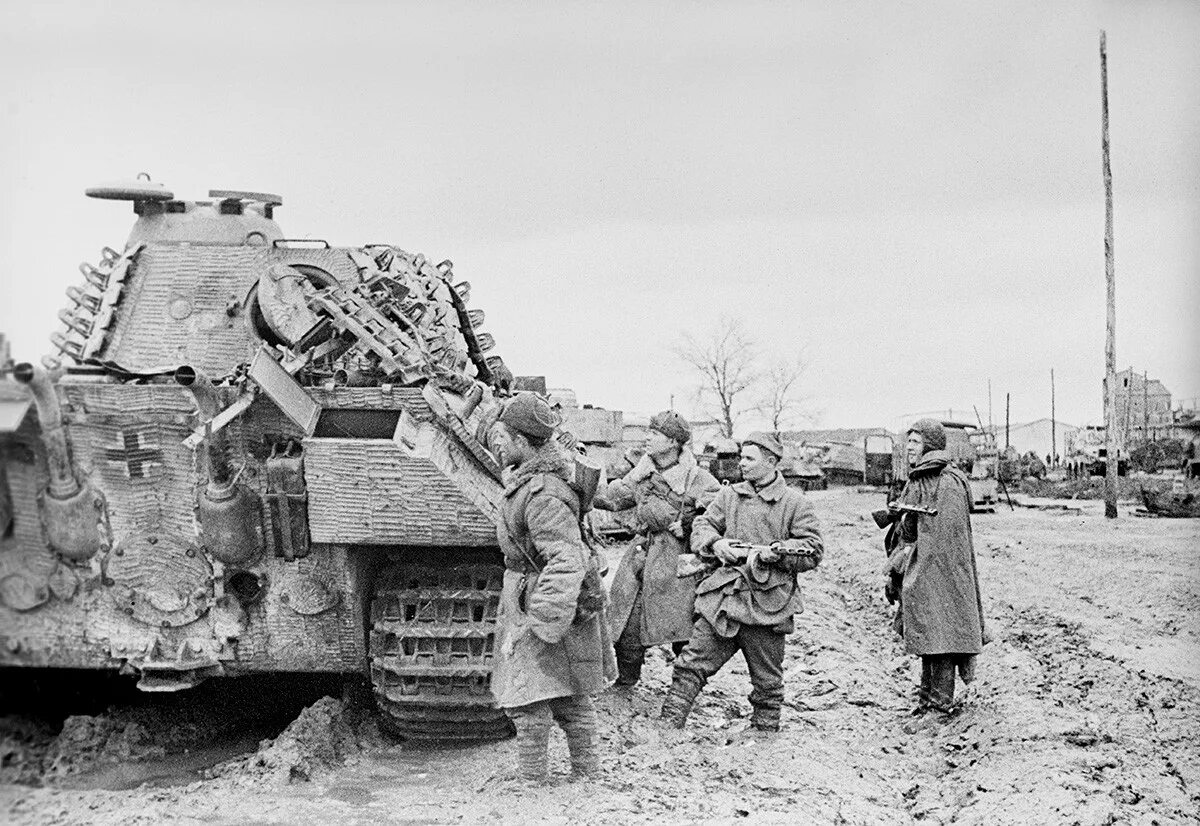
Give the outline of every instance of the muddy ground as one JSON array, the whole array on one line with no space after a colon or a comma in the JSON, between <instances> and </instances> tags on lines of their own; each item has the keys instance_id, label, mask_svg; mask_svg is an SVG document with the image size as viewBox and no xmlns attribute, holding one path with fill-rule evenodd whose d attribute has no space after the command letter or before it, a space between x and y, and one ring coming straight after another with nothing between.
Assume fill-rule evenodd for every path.
<instances>
[{"instance_id":1,"label":"muddy ground","mask_svg":"<svg viewBox=\"0 0 1200 826\"><path fill-rule=\"evenodd\" d=\"M905 656L889 629L890 611L881 594L879 535L866 513L881 502L881 494L835 490L811 493L823 518L829 548L822 568L805 576L806 608L788 645L784 731L766 738L746 734L748 680L740 657L710 683L684 733L660 731L652 722L670 677L664 654L654 652L643 685L599 698L606 770L599 780L574 783L565 774L566 750L560 733L551 745L559 774L548 788L530 789L515 779L512 741L459 749L414 748L380 736L358 685L294 678L197 690L192 697L145 698L83 683L5 691L0 750L0 820L13 823L359 823L731 821L797 823L1184 823L1200 819L1200 520L1122 519L1106 522L1099 502L1073 502L1078 511L1021 508L973 517L991 643L986 647L963 713L944 722L913 721L915 658ZM60 717L34 714L53 695Z\"/></svg>"}]
</instances>

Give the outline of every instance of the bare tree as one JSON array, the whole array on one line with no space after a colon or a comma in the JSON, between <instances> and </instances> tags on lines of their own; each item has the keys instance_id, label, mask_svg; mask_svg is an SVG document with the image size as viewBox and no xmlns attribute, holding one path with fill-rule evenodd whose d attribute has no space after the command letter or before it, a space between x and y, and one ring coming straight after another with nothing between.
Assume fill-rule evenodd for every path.
<instances>
[{"instance_id":1,"label":"bare tree","mask_svg":"<svg viewBox=\"0 0 1200 826\"><path fill-rule=\"evenodd\" d=\"M811 421L814 415L807 408L807 398L801 394L802 380L808 363L802 354L788 358L779 358L763 373L759 383L758 404L755 409L766 417L773 432L777 433L802 421Z\"/></svg>"},{"instance_id":2,"label":"bare tree","mask_svg":"<svg viewBox=\"0 0 1200 826\"><path fill-rule=\"evenodd\" d=\"M731 438L737 418L749 408L741 404L747 392L759 381L760 373L754 368L759 347L746 330L741 319L723 316L709 334L698 337L686 332L673 350L674 354L697 373L700 380L698 388L698 400L705 412L716 419L724 435Z\"/></svg>"}]
</instances>

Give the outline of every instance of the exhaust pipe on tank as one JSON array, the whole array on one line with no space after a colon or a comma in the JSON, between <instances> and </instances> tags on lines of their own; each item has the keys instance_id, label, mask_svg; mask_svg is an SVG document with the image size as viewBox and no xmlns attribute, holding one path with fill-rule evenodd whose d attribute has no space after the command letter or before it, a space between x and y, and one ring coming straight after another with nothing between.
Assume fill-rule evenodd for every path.
<instances>
[{"instance_id":1,"label":"exhaust pipe on tank","mask_svg":"<svg viewBox=\"0 0 1200 826\"><path fill-rule=\"evenodd\" d=\"M203 466L208 478L203 489L197 492L198 517L201 543L212 557L227 565L243 565L255 559L262 553L263 533L260 497L246 486L236 481L228 460L228 443L224 432L209 429L203 441ZM174 380L193 394L203 425L209 423L219 413L220 403L216 389L209 378L195 367L184 365L175 370Z\"/></svg>"},{"instance_id":2,"label":"exhaust pipe on tank","mask_svg":"<svg viewBox=\"0 0 1200 826\"><path fill-rule=\"evenodd\" d=\"M43 368L29 363L20 363L13 368L13 376L15 380L28 386L32 393L37 410L43 443L46 447L50 480L48 490L55 498L66 499L77 493L80 488L72 463L70 444L63 425L60 404L51 374Z\"/></svg>"},{"instance_id":3,"label":"exhaust pipe on tank","mask_svg":"<svg viewBox=\"0 0 1200 826\"><path fill-rule=\"evenodd\" d=\"M65 558L74 561L86 561L106 544L102 524L105 520L105 503L103 497L73 465L70 441L63 423L60 401L55 388L55 376L43 368L29 363L19 363L13 369L13 378L31 389L37 410L42 441L46 449L49 481L39 503L46 535L51 548Z\"/></svg>"},{"instance_id":4,"label":"exhaust pipe on tank","mask_svg":"<svg viewBox=\"0 0 1200 826\"><path fill-rule=\"evenodd\" d=\"M186 388L192 393L200 415L202 425L210 422L220 410L220 404L216 389L206 374L189 365L184 365L177 368L174 374L176 383ZM220 431L206 433L204 441L204 465L208 478L209 485L228 486L232 476L227 454L227 441L224 433Z\"/></svg>"}]
</instances>

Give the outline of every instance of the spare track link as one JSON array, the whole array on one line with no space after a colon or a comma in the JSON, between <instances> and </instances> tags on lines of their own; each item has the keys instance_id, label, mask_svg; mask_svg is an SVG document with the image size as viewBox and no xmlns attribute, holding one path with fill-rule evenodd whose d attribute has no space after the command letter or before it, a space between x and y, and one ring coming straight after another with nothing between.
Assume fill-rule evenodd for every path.
<instances>
[{"instance_id":1,"label":"spare track link","mask_svg":"<svg viewBox=\"0 0 1200 826\"><path fill-rule=\"evenodd\" d=\"M503 566L478 563L444 567L400 563L385 568L379 576L371 608L370 668L373 690L385 724L394 734L411 739L460 740L490 740L511 736L513 729L503 711L496 707L490 689L497 613L503 578Z\"/></svg>"}]
</instances>

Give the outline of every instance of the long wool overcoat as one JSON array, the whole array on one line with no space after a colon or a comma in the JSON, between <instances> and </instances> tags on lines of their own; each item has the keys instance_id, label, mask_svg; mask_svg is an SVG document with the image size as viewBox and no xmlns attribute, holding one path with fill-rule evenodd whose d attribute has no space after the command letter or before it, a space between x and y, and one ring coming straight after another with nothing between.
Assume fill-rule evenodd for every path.
<instances>
[{"instance_id":1,"label":"long wool overcoat","mask_svg":"<svg viewBox=\"0 0 1200 826\"><path fill-rule=\"evenodd\" d=\"M962 472L950 465L950 457L944 450L928 451L910 472L909 480L898 501L938 510L935 516L922 514L917 517L917 538L904 567L901 603L902 632L907 652L920 655L947 654L978 654L983 647L984 621L969 515L971 496L969 480Z\"/></svg>"},{"instance_id":2,"label":"long wool overcoat","mask_svg":"<svg viewBox=\"0 0 1200 826\"><path fill-rule=\"evenodd\" d=\"M582 540L579 523L579 497L570 486L566 462L551 441L531 460L520 466L506 486L501 516L497 523L497 533L506 568L498 616L498 627L491 690L501 708L517 707L557 697L595 694L607 688L616 677L615 656L604 610L581 621L576 621L576 608L581 585L593 552Z\"/></svg>"},{"instance_id":3,"label":"long wool overcoat","mask_svg":"<svg viewBox=\"0 0 1200 826\"><path fill-rule=\"evenodd\" d=\"M635 507L639 534L625 551L614 575L610 590L610 631L613 638L619 638L626 627L638 599L642 600L640 643L646 647L690 639L697 577L677 575L679 555L689 551L687 540L694 517L708 506L722 486L707 470L698 466L691 452L684 449L677 464L661 471L656 469L647 479L632 483L623 478L611 482L593 501L594 506L608 510L620 510ZM677 520L682 524L684 538L677 537L669 530Z\"/></svg>"}]
</instances>

